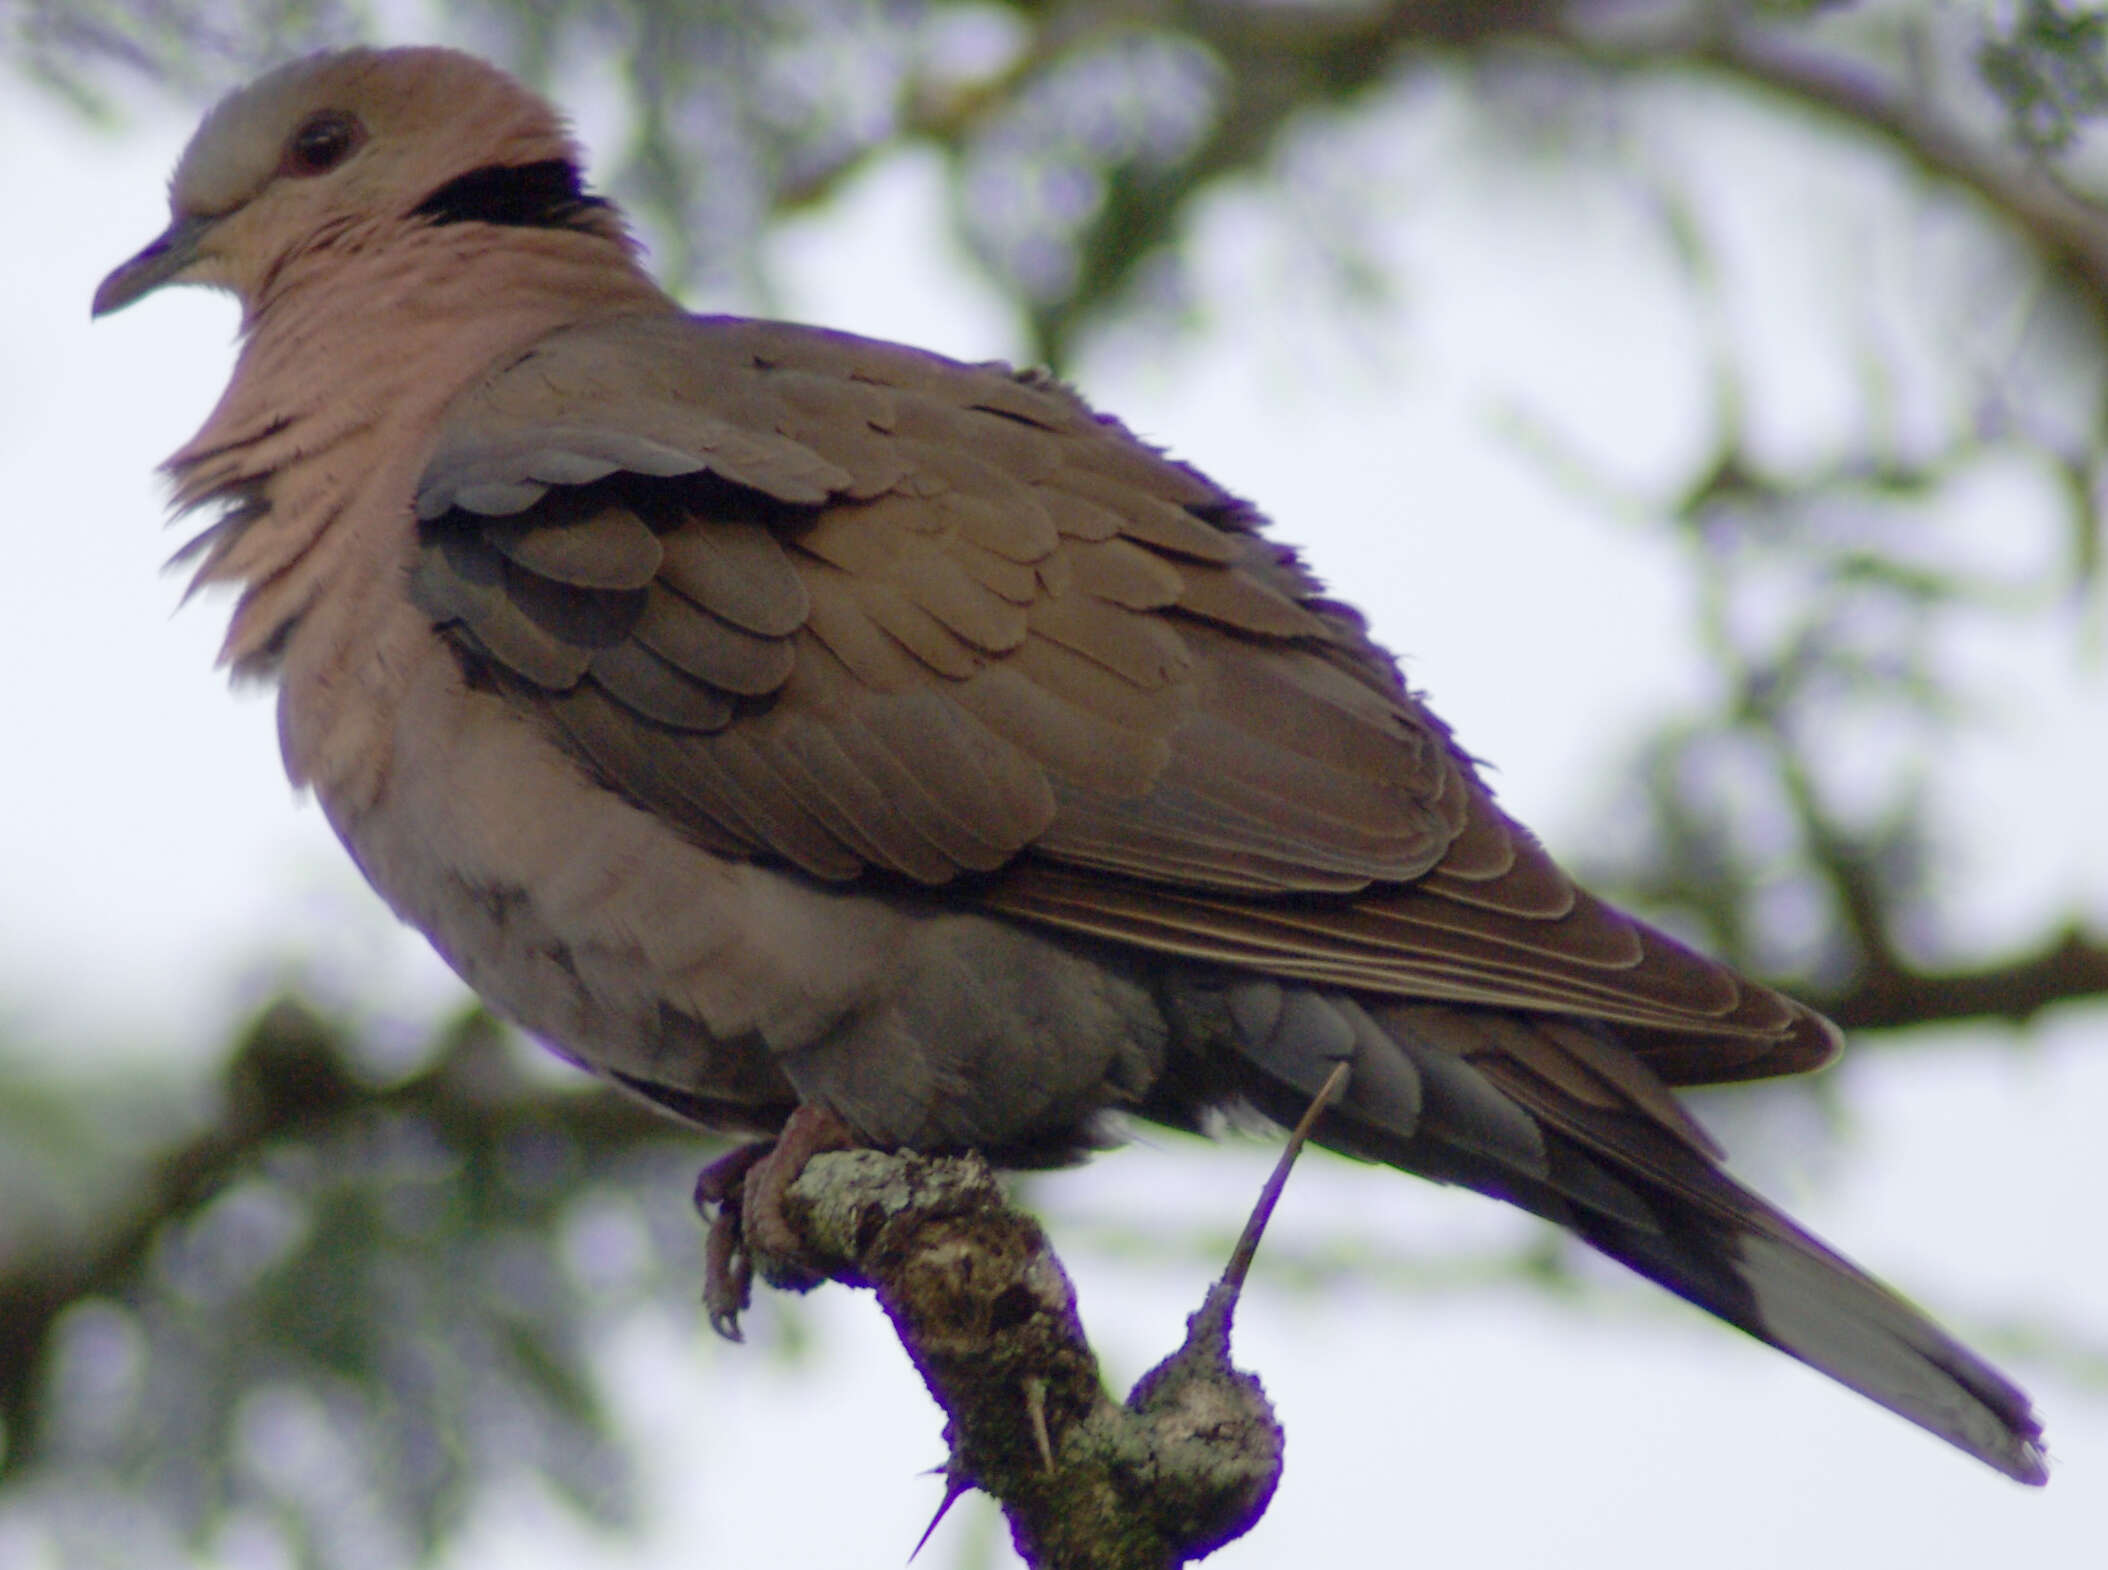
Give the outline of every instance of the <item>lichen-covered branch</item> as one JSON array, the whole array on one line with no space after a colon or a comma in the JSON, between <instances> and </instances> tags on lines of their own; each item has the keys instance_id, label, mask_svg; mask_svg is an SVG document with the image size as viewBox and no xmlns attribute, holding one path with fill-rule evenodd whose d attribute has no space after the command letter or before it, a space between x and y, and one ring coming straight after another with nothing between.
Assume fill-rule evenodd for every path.
<instances>
[{"instance_id":1,"label":"lichen-covered branch","mask_svg":"<svg viewBox=\"0 0 2108 1570\"><path fill-rule=\"evenodd\" d=\"M845 1284L872 1289L947 1420L949 1497L978 1486L1002 1503L1020 1555L1038 1570L1159 1570L1200 1558L1249 1529L1264 1511L1280 1476L1283 1436L1256 1379L1230 1366L1227 1343L1231 1289L1220 1284L1190 1323L1185 1345L1141 1380L1123 1404L1107 1394L1078 1316L1073 1287L1036 1220L1011 1206L979 1158L930 1158L860 1150L815 1157L788 1191L784 1213L805 1249L795 1262L757 1258L761 1274L803 1284L814 1269Z\"/></svg>"}]
</instances>

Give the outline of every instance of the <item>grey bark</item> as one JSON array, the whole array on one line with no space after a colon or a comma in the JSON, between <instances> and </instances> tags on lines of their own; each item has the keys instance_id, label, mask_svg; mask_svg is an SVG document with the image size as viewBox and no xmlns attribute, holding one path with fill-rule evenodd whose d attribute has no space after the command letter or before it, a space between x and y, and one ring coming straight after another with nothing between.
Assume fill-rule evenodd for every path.
<instances>
[{"instance_id":1,"label":"grey bark","mask_svg":"<svg viewBox=\"0 0 2108 1570\"><path fill-rule=\"evenodd\" d=\"M803 1285L815 1269L844 1284L872 1289L947 1420L947 1506L968 1488L979 1487L1000 1501L1020 1556L1036 1570L1158 1570L1200 1559L1249 1529L1263 1514L1279 1479L1285 1438L1256 1378L1230 1365L1227 1340L1234 1289L1219 1282L1190 1321L1185 1343L1139 1381L1123 1403L1107 1393L1078 1314L1073 1286L1036 1220L1008 1204L985 1163L976 1157L935 1158L861 1150L815 1157L789 1190L784 1213L806 1250L796 1261L758 1258L763 1279Z\"/></svg>"}]
</instances>

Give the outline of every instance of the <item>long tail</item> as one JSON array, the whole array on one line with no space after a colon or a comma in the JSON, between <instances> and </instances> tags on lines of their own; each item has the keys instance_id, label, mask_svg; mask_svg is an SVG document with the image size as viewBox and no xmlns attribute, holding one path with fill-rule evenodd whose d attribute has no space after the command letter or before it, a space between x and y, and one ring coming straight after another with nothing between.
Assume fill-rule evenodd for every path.
<instances>
[{"instance_id":1,"label":"long tail","mask_svg":"<svg viewBox=\"0 0 2108 1570\"><path fill-rule=\"evenodd\" d=\"M1215 1018L1253 1073L1246 1092L1269 1115L1293 1121L1335 1061L1352 1063L1349 1087L1317 1130L1321 1144L1493 1195L1563 1225L1612 1258L2026 1484L2047 1481L2040 1426L2026 1394L1912 1306L1723 1172L1718 1148L1646 1066L1604 1029L1588 1022L1438 1005L1396 1004L1254 980L1232 986Z\"/></svg>"}]
</instances>

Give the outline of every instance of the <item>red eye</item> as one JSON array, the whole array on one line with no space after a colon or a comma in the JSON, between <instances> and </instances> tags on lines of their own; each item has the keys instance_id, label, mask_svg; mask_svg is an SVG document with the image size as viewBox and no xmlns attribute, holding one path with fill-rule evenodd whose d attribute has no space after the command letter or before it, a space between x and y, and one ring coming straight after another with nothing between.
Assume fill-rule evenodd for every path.
<instances>
[{"instance_id":1,"label":"red eye","mask_svg":"<svg viewBox=\"0 0 2108 1570\"><path fill-rule=\"evenodd\" d=\"M287 143L281 165L282 172L298 177L313 177L324 173L337 166L357 148L364 139L364 128L354 116L341 111L325 110L312 115L299 126Z\"/></svg>"}]
</instances>

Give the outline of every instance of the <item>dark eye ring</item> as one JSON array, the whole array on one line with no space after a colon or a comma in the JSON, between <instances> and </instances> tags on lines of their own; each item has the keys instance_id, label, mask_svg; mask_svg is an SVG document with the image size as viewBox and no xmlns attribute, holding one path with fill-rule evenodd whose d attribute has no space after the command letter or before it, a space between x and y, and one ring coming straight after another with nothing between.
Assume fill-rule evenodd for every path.
<instances>
[{"instance_id":1,"label":"dark eye ring","mask_svg":"<svg viewBox=\"0 0 2108 1570\"><path fill-rule=\"evenodd\" d=\"M364 139L364 128L355 117L342 111L324 110L312 115L299 126L287 143L282 164L283 171L297 177L312 177L325 173L338 165L356 149Z\"/></svg>"}]
</instances>

